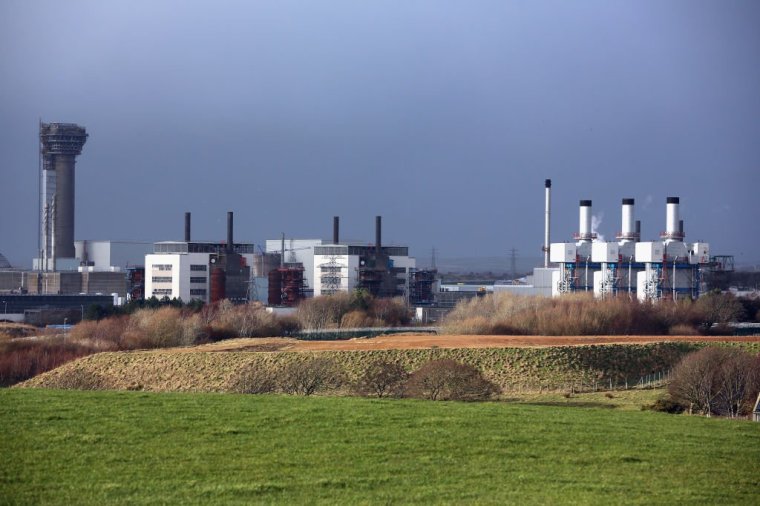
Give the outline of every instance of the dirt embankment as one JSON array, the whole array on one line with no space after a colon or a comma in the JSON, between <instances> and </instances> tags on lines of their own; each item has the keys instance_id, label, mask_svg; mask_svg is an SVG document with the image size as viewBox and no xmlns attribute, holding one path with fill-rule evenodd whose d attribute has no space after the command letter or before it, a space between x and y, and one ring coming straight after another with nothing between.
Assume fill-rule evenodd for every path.
<instances>
[{"instance_id":1,"label":"dirt embankment","mask_svg":"<svg viewBox=\"0 0 760 506\"><path fill-rule=\"evenodd\" d=\"M22 387L147 390L154 391L227 391L243 371L254 369L270 371L274 374L283 366L316 353L333 359L349 382L357 378L371 361L380 360L396 362L411 372L429 360L446 358L473 365L507 391L518 389L561 389L569 386L636 383L642 376L667 372L686 354L710 343L692 338L650 338L653 342L646 342L646 338L610 338L614 344L601 344L605 338L561 338L478 336L390 336L381 338L325 342L310 342L287 339L241 339L188 348L149 351L100 353L73 362L27 381ZM760 340L738 339L739 345L756 351L760 350Z\"/></svg>"}]
</instances>

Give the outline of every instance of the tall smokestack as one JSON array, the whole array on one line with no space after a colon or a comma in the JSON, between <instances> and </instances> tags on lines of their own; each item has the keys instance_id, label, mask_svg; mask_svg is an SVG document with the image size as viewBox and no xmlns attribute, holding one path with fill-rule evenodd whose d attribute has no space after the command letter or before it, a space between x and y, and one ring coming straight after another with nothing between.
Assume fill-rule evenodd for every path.
<instances>
[{"instance_id":1,"label":"tall smokestack","mask_svg":"<svg viewBox=\"0 0 760 506\"><path fill-rule=\"evenodd\" d=\"M634 219L634 206L635 200L632 198L622 198L622 225L621 232L617 238L624 243L634 241L636 240L636 223Z\"/></svg>"},{"instance_id":2,"label":"tall smokestack","mask_svg":"<svg viewBox=\"0 0 760 506\"><path fill-rule=\"evenodd\" d=\"M229 211L227 214L227 251L232 252L234 248L233 245L233 212Z\"/></svg>"},{"instance_id":3,"label":"tall smokestack","mask_svg":"<svg viewBox=\"0 0 760 506\"><path fill-rule=\"evenodd\" d=\"M661 238L671 241L680 241L683 239L683 235L680 230L679 224L680 220L679 209L680 200L679 197L667 197L666 202L666 228L665 233L661 234Z\"/></svg>"},{"instance_id":4,"label":"tall smokestack","mask_svg":"<svg viewBox=\"0 0 760 506\"><path fill-rule=\"evenodd\" d=\"M376 216L376 239L375 243L376 253L378 256L381 252L381 246L382 224L382 216Z\"/></svg>"},{"instance_id":5,"label":"tall smokestack","mask_svg":"<svg viewBox=\"0 0 760 506\"><path fill-rule=\"evenodd\" d=\"M184 241L187 242L191 241L191 213L189 212L185 212L185 224L184 237Z\"/></svg>"},{"instance_id":6,"label":"tall smokestack","mask_svg":"<svg viewBox=\"0 0 760 506\"><path fill-rule=\"evenodd\" d=\"M550 224L551 202L551 179L545 179L545 234L543 251L544 253L544 267L548 269L549 263L550 237Z\"/></svg>"},{"instance_id":7,"label":"tall smokestack","mask_svg":"<svg viewBox=\"0 0 760 506\"><path fill-rule=\"evenodd\" d=\"M591 226L592 210L591 208L592 204L592 200L581 200L579 207L579 227L578 240L586 242L591 241L593 237Z\"/></svg>"},{"instance_id":8,"label":"tall smokestack","mask_svg":"<svg viewBox=\"0 0 760 506\"><path fill-rule=\"evenodd\" d=\"M339 220L340 222L339 216L334 216L333 221L333 244L339 244Z\"/></svg>"}]
</instances>

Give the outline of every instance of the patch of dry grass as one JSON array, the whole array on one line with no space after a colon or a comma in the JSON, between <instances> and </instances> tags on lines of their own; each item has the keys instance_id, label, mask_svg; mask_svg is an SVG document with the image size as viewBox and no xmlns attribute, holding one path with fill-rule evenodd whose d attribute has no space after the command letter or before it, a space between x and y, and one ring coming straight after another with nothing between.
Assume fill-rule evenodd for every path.
<instances>
[{"instance_id":1,"label":"patch of dry grass","mask_svg":"<svg viewBox=\"0 0 760 506\"><path fill-rule=\"evenodd\" d=\"M536 297L525 297L507 293L498 293L462 302L444 319L442 327L445 333L456 334L545 335L549 336L572 335L665 335L672 331L684 335L695 334L702 315L700 307L689 301L650 303L642 303L622 297L600 300L585 294L573 294L558 298Z\"/></svg>"}]
</instances>

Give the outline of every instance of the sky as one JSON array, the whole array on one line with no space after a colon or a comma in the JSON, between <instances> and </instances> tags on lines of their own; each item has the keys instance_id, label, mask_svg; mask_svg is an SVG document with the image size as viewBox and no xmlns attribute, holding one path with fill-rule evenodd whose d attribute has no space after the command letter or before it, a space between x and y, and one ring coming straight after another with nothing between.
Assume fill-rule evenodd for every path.
<instances>
[{"instance_id":1,"label":"sky","mask_svg":"<svg viewBox=\"0 0 760 506\"><path fill-rule=\"evenodd\" d=\"M543 238L544 178L553 179L552 242L569 241L578 228L578 200L591 198L599 233L610 239L620 230L621 198L634 197L644 240L654 240L665 227L665 197L679 196L688 241L709 241L713 254L734 254L738 264L760 264L760 3L754 0L418 1L83 1L4 0L0 2L0 250L15 266L30 266L38 244L38 121L79 123L90 133L76 167L76 239L152 241L182 239L184 211L193 212L193 239L224 240L227 211L235 211L235 240L258 243L276 237L331 238L333 215L341 216L341 238L373 242L375 215L383 215L383 242L409 245L411 255L427 260L435 247L439 257L503 257L506 270L512 247L520 257L539 259Z\"/></svg>"}]
</instances>

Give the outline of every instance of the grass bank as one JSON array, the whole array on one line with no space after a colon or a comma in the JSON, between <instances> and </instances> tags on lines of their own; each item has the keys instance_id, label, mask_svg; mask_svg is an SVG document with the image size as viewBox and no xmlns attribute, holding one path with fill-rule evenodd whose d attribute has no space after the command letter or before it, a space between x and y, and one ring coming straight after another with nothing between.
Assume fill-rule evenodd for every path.
<instances>
[{"instance_id":1,"label":"grass bank","mask_svg":"<svg viewBox=\"0 0 760 506\"><path fill-rule=\"evenodd\" d=\"M179 353L167 350L101 353L86 357L27 381L26 386L56 388L72 386L68 380L72 375L85 374L95 378L92 382L102 389L164 391L193 391L216 392L227 391L239 371L246 368L277 369L308 354L316 354L333 359L351 382L366 369L367 364L379 359L400 364L410 372L430 360L451 359L474 366L506 392L530 390L585 390L612 386L634 385L641 377L669 370L686 354L702 347L705 343L679 342L664 342L640 345L563 346L539 348L483 348L380 350L300 352L211 352L189 351ZM754 349L758 343L741 343L749 349Z\"/></svg>"},{"instance_id":2,"label":"grass bank","mask_svg":"<svg viewBox=\"0 0 760 506\"><path fill-rule=\"evenodd\" d=\"M760 424L645 412L500 403L460 403L370 399L127 392L79 392L13 389L0 391L0 421L4 428L0 466L0 498L9 503L97 504L114 503L298 503L425 502L446 503L479 502L529 504L584 503L658 504L687 502L706 504L753 504L760 482Z\"/></svg>"}]
</instances>

